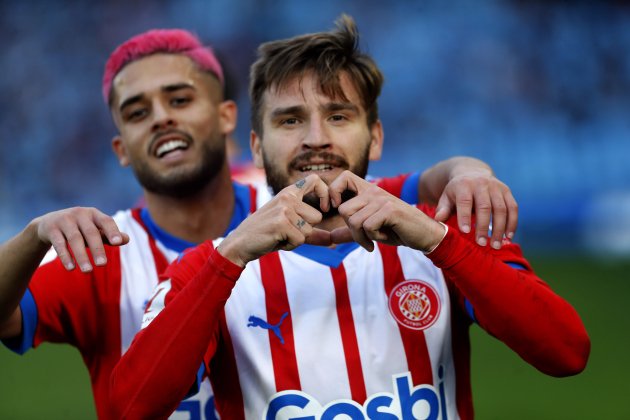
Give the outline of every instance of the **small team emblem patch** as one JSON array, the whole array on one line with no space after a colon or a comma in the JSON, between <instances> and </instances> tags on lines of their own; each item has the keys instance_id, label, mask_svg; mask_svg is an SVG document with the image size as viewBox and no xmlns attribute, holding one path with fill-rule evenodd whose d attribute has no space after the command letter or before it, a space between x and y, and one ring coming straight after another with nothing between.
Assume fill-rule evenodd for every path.
<instances>
[{"instance_id":1,"label":"small team emblem patch","mask_svg":"<svg viewBox=\"0 0 630 420\"><path fill-rule=\"evenodd\" d=\"M437 320L441 310L440 300L437 293L433 287L424 281L416 280L408 280L397 285L391 292L389 298L389 308L392 315L398 323L408 328L416 330L423 330L429 327Z\"/></svg>"}]
</instances>

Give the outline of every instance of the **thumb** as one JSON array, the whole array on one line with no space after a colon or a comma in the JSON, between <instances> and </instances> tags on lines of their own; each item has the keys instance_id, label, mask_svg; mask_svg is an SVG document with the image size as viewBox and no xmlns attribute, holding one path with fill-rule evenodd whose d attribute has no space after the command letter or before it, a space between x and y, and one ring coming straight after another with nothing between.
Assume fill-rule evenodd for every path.
<instances>
[{"instance_id":1,"label":"thumb","mask_svg":"<svg viewBox=\"0 0 630 420\"><path fill-rule=\"evenodd\" d=\"M354 241L351 230L347 227L339 227L330 232L331 239L333 243L338 244L352 242Z\"/></svg>"},{"instance_id":2,"label":"thumb","mask_svg":"<svg viewBox=\"0 0 630 420\"><path fill-rule=\"evenodd\" d=\"M335 242L331 240L331 233L327 231L317 228L313 228L312 232L306 237L305 243L313 245L324 246L328 246Z\"/></svg>"},{"instance_id":3,"label":"thumb","mask_svg":"<svg viewBox=\"0 0 630 420\"><path fill-rule=\"evenodd\" d=\"M443 193L440 198L436 207L436 211L434 219L438 221L445 222L450 217L451 213L454 206L447 194Z\"/></svg>"}]
</instances>

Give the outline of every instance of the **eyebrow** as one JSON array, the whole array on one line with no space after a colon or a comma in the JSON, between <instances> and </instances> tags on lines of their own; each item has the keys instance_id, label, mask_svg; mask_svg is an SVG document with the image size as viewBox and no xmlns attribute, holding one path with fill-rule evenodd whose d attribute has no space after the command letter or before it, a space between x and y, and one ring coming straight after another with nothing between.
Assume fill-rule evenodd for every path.
<instances>
[{"instance_id":1,"label":"eyebrow","mask_svg":"<svg viewBox=\"0 0 630 420\"><path fill-rule=\"evenodd\" d=\"M273 119L277 118L280 116L291 114L296 114L300 115L304 113L305 111L304 107L300 105L295 105L297 106L293 106L278 108L274 109L271 113L270 118Z\"/></svg>"},{"instance_id":2,"label":"eyebrow","mask_svg":"<svg viewBox=\"0 0 630 420\"><path fill-rule=\"evenodd\" d=\"M356 113L360 113L359 107L354 104L350 102L335 102L331 103L327 103L321 108L328 112L341 111L348 110Z\"/></svg>"},{"instance_id":3,"label":"eyebrow","mask_svg":"<svg viewBox=\"0 0 630 420\"><path fill-rule=\"evenodd\" d=\"M356 113L360 113L359 107L349 102L335 102L331 103L327 103L319 108L327 112L332 112L348 110ZM272 111L270 117L274 119L280 116L291 114L296 115L300 115L305 113L305 108L300 105L278 108L277 108Z\"/></svg>"},{"instance_id":4,"label":"eyebrow","mask_svg":"<svg viewBox=\"0 0 630 420\"><path fill-rule=\"evenodd\" d=\"M185 89L190 89L195 90L195 86L189 83L177 83L175 84L167 85L162 87L161 90L163 92L170 93ZM135 103L140 102L144 98L145 94L139 94L131 97L123 101L119 108L120 113L127 107Z\"/></svg>"}]
</instances>

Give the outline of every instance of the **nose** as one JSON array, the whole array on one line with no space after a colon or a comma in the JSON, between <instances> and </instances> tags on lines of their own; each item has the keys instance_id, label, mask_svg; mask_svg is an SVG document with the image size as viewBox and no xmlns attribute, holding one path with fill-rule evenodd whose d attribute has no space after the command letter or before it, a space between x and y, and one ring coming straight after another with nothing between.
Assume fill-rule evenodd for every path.
<instances>
[{"instance_id":1,"label":"nose","mask_svg":"<svg viewBox=\"0 0 630 420\"><path fill-rule=\"evenodd\" d=\"M330 136L324 122L323 122L318 119L312 119L307 127L307 131L304 137L302 146L306 149L326 149L331 147Z\"/></svg>"},{"instance_id":2,"label":"nose","mask_svg":"<svg viewBox=\"0 0 630 420\"><path fill-rule=\"evenodd\" d=\"M155 101L152 112L153 116L153 120L152 131L154 132L170 128L176 127L176 121L169 111L167 107L164 106L161 101Z\"/></svg>"}]
</instances>

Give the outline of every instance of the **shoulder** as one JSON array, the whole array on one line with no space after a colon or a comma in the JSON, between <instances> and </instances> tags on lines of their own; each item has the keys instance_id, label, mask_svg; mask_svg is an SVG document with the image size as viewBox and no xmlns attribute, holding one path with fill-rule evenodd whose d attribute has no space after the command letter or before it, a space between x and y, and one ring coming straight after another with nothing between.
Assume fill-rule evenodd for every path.
<instances>
[{"instance_id":1,"label":"shoulder","mask_svg":"<svg viewBox=\"0 0 630 420\"><path fill-rule=\"evenodd\" d=\"M162 275L160 280L171 279L179 281L187 282L198 272L208 259L215 247L214 241L206 241L196 246L185 250L170 264Z\"/></svg>"}]
</instances>

